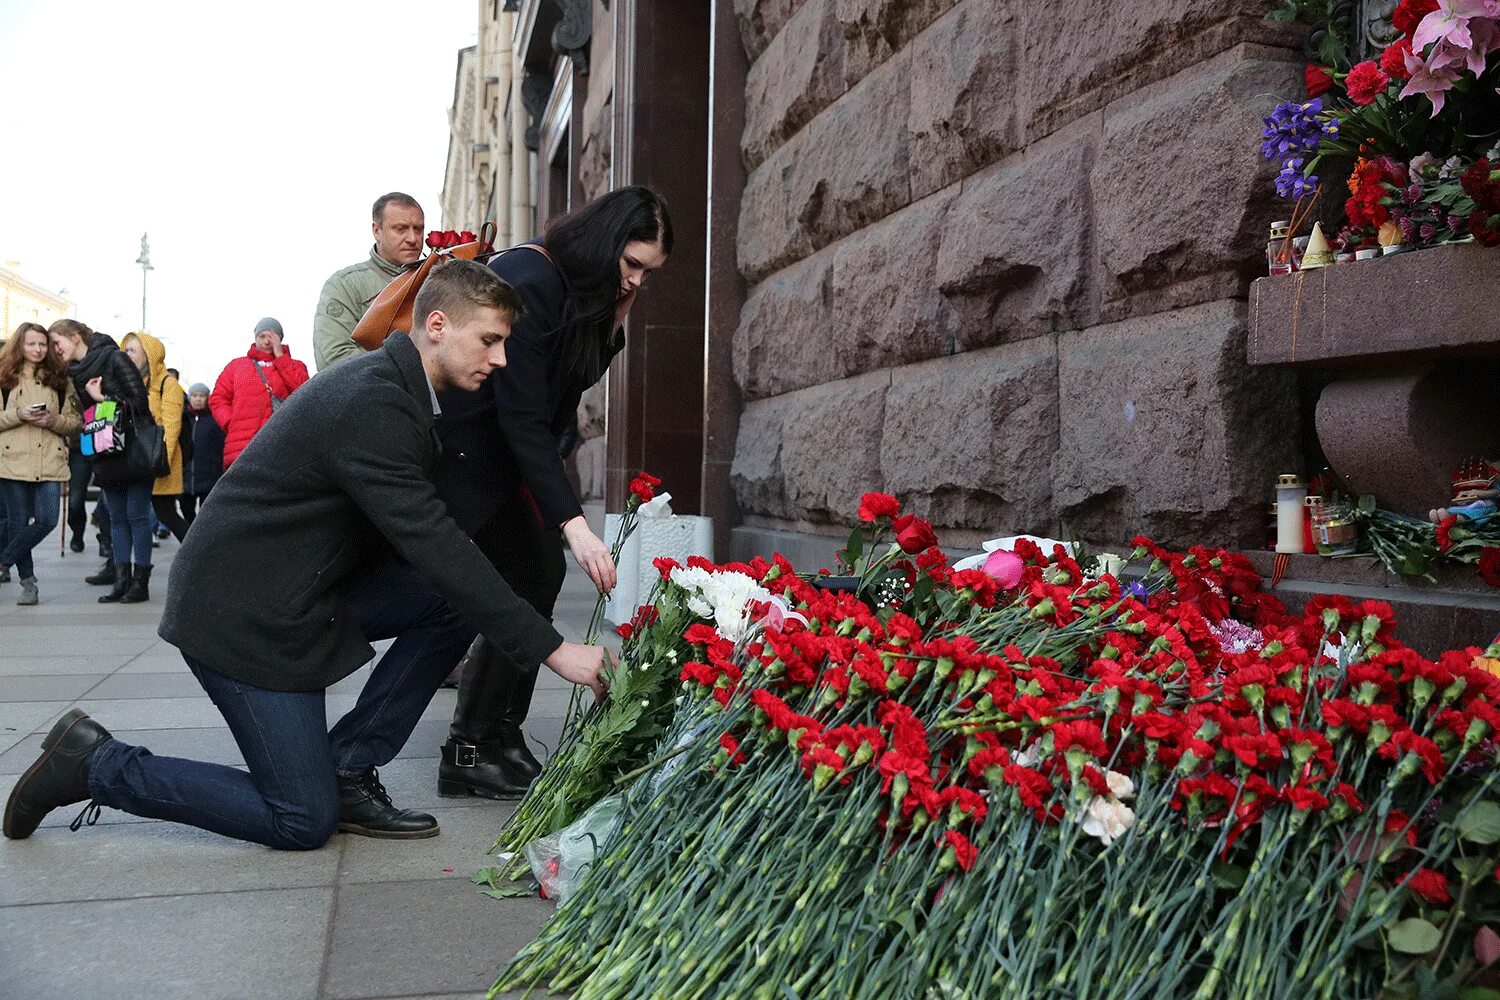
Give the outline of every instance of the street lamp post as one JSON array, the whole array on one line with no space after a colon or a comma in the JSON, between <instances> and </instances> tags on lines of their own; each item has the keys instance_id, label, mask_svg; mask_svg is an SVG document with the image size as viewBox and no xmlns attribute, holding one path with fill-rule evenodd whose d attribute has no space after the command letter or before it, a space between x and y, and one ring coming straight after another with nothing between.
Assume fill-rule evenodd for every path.
<instances>
[{"instance_id":1,"label":"street lamp post","mask_svg":"<svg viewBox=\"0 0 1500 1000\"><path fill-rule=\"evenodd\" d=\"M135 263L139 264L142 268L142 311L141 330L146 331L147 273L153 268L150 262L149 253L148 235L144 232L141 238L141 247L140 254Z\"/></svg>"}]
</instances>

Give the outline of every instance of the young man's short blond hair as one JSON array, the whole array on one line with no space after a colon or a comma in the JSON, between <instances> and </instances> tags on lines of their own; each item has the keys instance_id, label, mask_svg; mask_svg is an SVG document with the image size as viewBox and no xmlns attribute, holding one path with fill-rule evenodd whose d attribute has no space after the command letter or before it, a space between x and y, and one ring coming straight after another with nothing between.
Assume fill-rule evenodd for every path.
<instances>
[{"instance_id":1,"label":"young man's short blond hair","mask_svg":"<svg viewBox=\"0 0 1500 1000\"><path fill-rule=\"evenodd\" d=\"M507 322L513 324L524 312L523 304L515 289L484 265L471 261L451 260L436 264L423 282L414 302L413 325L419 329L432 312L441 311L456 323L463 323L470 319L478 308L493 307L505 314Z\"/></svg>"}]
</instances>

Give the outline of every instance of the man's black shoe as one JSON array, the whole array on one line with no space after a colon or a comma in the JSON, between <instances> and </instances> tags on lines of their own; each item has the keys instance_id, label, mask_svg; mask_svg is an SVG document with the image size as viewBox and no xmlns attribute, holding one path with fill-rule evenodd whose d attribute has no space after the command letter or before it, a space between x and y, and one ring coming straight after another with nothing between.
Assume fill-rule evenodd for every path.
<instances>
[{"instance_id":1,"label":"man's black shoe","mask_svg":"<svg viewBox=\"0 0 1500 1000\"><path fill-rule=\"evenodd\" d=\"M81 531L73 531L69 544L70 550L75 553L83 553L85 546L83 535Z\"/></svg>"},{"instance_id":2,"label":"man's black shoe","mask_svg":"<svg viewBox=\"0 0 1500 1000\"><path fill-rule=\"evenodd\" d=\"M349 778L341 775L337 777L340 796L340 813L338 829L343 832L382 839L419 839L438 835L439 827L436 819L430 815L412 810L405 810L394 807L391 799L378 778L378 773L373 770L361 778Z\"/></svg>"},{"instance_id":3,"label":"man's black shoe","mask_svg":"<svg viewBox=\"0 0 1500 1000\"><path fill-rule=\"evenodd\" d=\"M4 812L3 833L9 839L25 839L33 833L47 813L56 808L89 799L88 777L91 760L99 745L110 737L110 733L81 710L72 709L62 717L43 740L41 756L21 777L12 790Z\"/></svg>"},{"instance_id":4,"label":"man's black shoe","mask_svg":"<svg viewBox=\"0 0 1500 1000\"><path fill-rule=\"evenodd\" d=\"M530 783L530 778L519 773L501 756L503 752L498 745L475 745L456 741L450 738L442 747L438 786L439 795L445 797L458 797L477 796L494 799L515 799L524 795Z\"/></svg>"}]
</instances>

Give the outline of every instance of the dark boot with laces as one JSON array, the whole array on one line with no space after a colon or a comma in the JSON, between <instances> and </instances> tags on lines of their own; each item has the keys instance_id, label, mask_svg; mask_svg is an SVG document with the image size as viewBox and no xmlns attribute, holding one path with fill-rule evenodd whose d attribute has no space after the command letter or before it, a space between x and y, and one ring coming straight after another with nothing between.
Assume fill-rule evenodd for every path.
<instances>
[{"instance_id":1,"label":"dark boot with laces","mask_svg":"<svg viewBox=\"0 0 1500 1000\"><path fill-rule=\"evenodd\" d=\"M21 777L12 790L4 812L3 831L6 838L21 839L29 837L47 814L54 809L90 798L88 778L91 761L99 746L111 737L110 733L81 710L72 709L62 717L43 740L41 756Z\"/></svg>"},{"instance_id":2,"label":"dark boot with laces","mask_svg":"<svg viewBox=\"0 0 1500 1000\"><path fill-rule=\"evenodd\" d=\"M364 776L355 778L338 775L337 779L340 796L340 812L338 828L342 832L382 839L419 839L438 835L439 827L436 819L429 814L397 808L379 780L377 772L373 770Z\"/></svg>"}]
</instances>

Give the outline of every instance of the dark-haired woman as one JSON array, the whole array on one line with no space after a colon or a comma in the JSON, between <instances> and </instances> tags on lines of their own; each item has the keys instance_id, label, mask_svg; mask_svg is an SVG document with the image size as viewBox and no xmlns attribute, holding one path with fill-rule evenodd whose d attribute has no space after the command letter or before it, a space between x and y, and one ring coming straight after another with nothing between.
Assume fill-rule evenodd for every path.
<instances>
[{"instance_id":1,"label":"dark-haired woman","mask_svg":"<svg viewBox=\"0 0 1500 1000\"><path fill-rule=\"evenodd\" d=\"M443 449L437 487L454 518L475 540L519 596L550 619L566 572L564 544L601 593L614 588L615 570L607 545L589 529L578 497L566 475L558 441L572 423L582 393L601 379L624 344L623 324L647 276L664 265L672 249L672 226L665 201L646 187L632 186L610 192L549 226L544 237L497 255L489 266L518 291L526 309L506 341L507 366L494 372L480 392L441 396ZM526 745L521 726L529 710L538 664L512 662L481 637L464 658L456 712L440 765L439 794L505 798L522 793L541 767Z\"/></svg>"},{"instance_id":2,"label":"dark-haired woman","mask_svg":"<svg viewBox=\"0 0 1500 1000\"><path fill-rule=\"evenodd\" d=\"M68 373L83 406L109 399L125 403L128 417L137 427L153 424L147 391L136 366L108 335L97 333L76 320L56 320L47 331L55 354L68 365ZM113 458L95 463L95 474L109 515L115 570L112 591L98 599L100 603L120 603L131 593L133 570L142 570L149 579L152 550L152 478L137 479L122 474L125 458Z\"/></svg>"},{"instance_id":3,"label":"dark-haired woman","mask_svg":"<svg viewBox=\"0 0 1500 1000\"><path fill-rule=\"evenodd\" d=\"M58 523L62 483L68 479L68 439L80 429L78 400L62 363L50 350L46 331L37 324L27 324L0 349L0 487L9 521L6 544L0 547L0 569L15 566L21 589L18 605L36 605L40 600L31 551Z\"/></svg>"}]
</instances>

